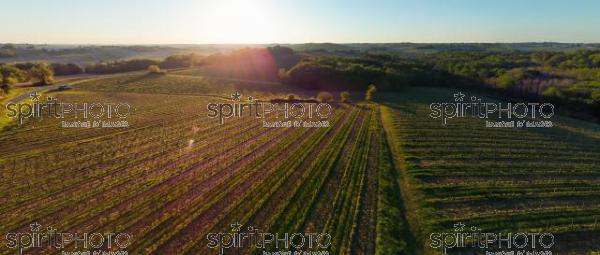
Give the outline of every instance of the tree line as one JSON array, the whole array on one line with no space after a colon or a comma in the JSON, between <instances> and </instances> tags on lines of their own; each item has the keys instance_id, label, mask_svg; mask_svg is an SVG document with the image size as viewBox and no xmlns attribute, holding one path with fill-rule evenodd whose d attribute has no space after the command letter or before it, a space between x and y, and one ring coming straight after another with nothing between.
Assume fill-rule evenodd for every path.
<instances>
[{"instance_id":1,"label":"tree line","mask_svg":"<svg viewBox=\"0 0 600 255\"><path fill-rule=\"evenodd\" d=\"M366 52L357 52L350 57L346 56L314 54L303 52L296 52L290 48L278 46L263 48L244 48L225 54L215 54L208 56L200 56L193 54L169 56L163 60L137 59L103 62L83 67L73 64L43 64L37 63L1 64L0 71L3 90L12 84L34 78L41 84L51 83L52 74L65 75L85 73L96 74L105 74L144 70L148 70L152 73L161 73L161 68L166 69L199 66L208 75L245 79L277 81L304 89L328 91L366 91L369 84L376 84L379 90L400 90L406 86L445 86L487 89L504 96L549 100L566 106L576 112L584 112L600 118L600 51L594 50L559 51L522 51L510 50L498 52L447 51L408 57L391 54L370 54Z\"/></svg>"},{"instance_id":2,"label":"tree line","mask_svg":"<svg viewBox=\"0 0 600 255\"><path fill-rule=\"evenodd\" d=\"M54 73L50 65L46 63L41 62L39 63L8 64L0 64L0 87L3 94L8 94L11 85L18 83L26 82L34 80L35 84L40 85L48 85L54 83Z\"/></svg>"},{"instance_id":3,"label":"tree line","mask_svg":"<svg viewBox=\"0 0 600 255\"><path fill-rule=\"evenodd\" d=\"M149 59L137 59L102 62L83 67L79 65L71 63L56 63L34 62L28 62L12 64L6 63L0 63L0 88L3 94L8 94L12 85L19 83L32 82L36 85L48 85L54 83L54 76L85 74L104 74L119 73L133 71L147 70L149 66L156 66L162 68L180 68L193 66L201 60L200 56L193 54L177 55L170 56L161 61Z\"/></svg>"},{"instance_id":4,"label":"tree line","mask_svg":"<svg viewBox=\"0 0 600 255\"><path fill-rule=\"evenodd\" d=\"M513 98L552 102L560 106L567 114L600 120L600 50L578 50L568 52L539 51L533 52L512 51L496 52L442 52L419 55L412 57L390 54L375 55L366 53L357 53L350 57L331 55L307 56L281 74L281 80L286 83L303 88L329 91L338 90L365 91L369 84L376 83L378 89L390 91L401 91L404 86L428 86L461 87L472 89L483 90L509 100Z\"/></svg>"},{"instance_id":5,"label":"tree line","mask_svg":"<svg viewBox=\"0 0 600 255\"><path fill-rule=\"evenodd\" d=\"M505 94L517 97L550 101L566 106L572 114L586 113L600 119L600 50L576 50L574 51L539 51L531 52L517 51L495 52L447 52L420 56L419 59L436 70L470 81L470 84L480 87L492 88Z\"/></svg>"}]
</instances>

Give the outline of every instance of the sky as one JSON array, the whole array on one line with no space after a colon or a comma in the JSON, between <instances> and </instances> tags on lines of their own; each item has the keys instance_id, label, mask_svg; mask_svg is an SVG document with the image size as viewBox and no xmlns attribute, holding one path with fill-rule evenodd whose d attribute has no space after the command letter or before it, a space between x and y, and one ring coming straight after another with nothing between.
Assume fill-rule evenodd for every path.
<instances>
[{"instance_id":1,"label":"sky","mask_svg":"<svg viewBox=\"0 0 600 255\"><path fill-rule=\"evenodd\" d=\"M600 43L600 1L594 0L365 0L139 0L104 0L100 1L84 0L4 0L1 4L0 24L3 24L0 34L0 43L97 44L187 44L238 43L289 43L326 42L337 43L438 42L561 42Z\"/></svg>"}]
</instances>

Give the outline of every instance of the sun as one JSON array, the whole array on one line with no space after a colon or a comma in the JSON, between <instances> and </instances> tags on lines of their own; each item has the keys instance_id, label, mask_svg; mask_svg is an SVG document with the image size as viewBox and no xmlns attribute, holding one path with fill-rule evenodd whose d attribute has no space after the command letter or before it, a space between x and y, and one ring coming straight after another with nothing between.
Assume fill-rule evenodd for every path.
<instances>
[{"instance_id":1,"label":"sun","mask_svg":"<svg viewBox=\"0 0 600 255\"><path fill-rule=\"evenodd\" d=\"M233 0L226 0L222 1L213 1L209 4L203 6L204 10L202 10L196 38L201 41L211 41L225 43L262 43L272 41L275 34L276 23L272 18L272 11L267 1Z\"/></svg>"}]
</instances>

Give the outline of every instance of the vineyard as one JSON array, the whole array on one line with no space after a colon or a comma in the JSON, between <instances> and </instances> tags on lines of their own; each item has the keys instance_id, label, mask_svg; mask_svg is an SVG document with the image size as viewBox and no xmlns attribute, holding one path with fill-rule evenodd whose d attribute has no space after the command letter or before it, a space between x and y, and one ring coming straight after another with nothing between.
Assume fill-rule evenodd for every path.
<instances>
[{"instance_id":1,"label":"vineyard","mask_svg":"<svg viewBox=\"0 0 600 255\"><path fill-rule=\"evenodd\" d=\"M206 103L227 101L230 93L237 91L260 98L282 97L289 89L273 88L271 84L249 87L184 74L150 77L143 75L127 75L83 82L73 90L55 94L63 102L126 102L133 106L128 129L61 128L58 119L33 120L20 127L7 128L0 135L0 233L26 233L34 222L66 232L111 233L124 232L133 236L128 254L219 254L218 250L207 247L207 234L229 232L234 223L272 233L330 233L331 239L330 254L431 254L440 252L429 248L429 232L451 232L454 223L463 222L490 231L550 231L557 234L557 250L576 253L600 250L600 206L600 131L596 125L563 118L552 129L489 129L476 119L453 120L446 126L429 117L429 103L451 95L451 90L407 88L405 93L385 95L379 103L334 103L329 128L263 128L261 121L248 116L221 123L207 117ZM25 250L25 254L60 254L61 250L44 246ZM257 248L244 247L226 250L224 254L263 254ZM2 242L0 254L15 254ZM78 250L72 244L64 250Z\"/></svg>"},{"instance_id":2,"label":"vineyard","mask_svg":"<svg viewBox=\"0 0 600 255\"><path fill-rule=\"evenodd\" d=\"M407 93L386 98L390 102L382 111L384 124L393 144L393 153L403 159L402 191L408 195L404 203L412 212L407 213L407 218L412 220L414 234L423 243L427 243L431 232L454 232L455 224L461 223L476 227L485 232L504 232L553 233L555 237L554 251L560 254L585 254L600 250L600 165L600 128L596 125L566 118L557 118L555 128L486 128L482 120L471 118L453 119L444 127L440 120L427 117L430 111L428 102L452 101L451 96L454 91L435 89L414 89Z\"/></svg>"},{"instance_id":3,"label":"vineyard","mask_svg":"<svg viewBox=\"0 0 600 255\"><path fill-rule=\"evenodd\" d=\"M98 101L127 102L135 107L127 129L62 129L55 119L34 120L21 127L5 130L0 140L3 155L0 167L2 174L0 232L28 232L30 223L35 222L67 232L125 232L134 237L129 250L132 254L209 254L217 252L206 247L206 233L229 231L231 223L254 226L273 232L310 231L335 233L332 248L337 254L357 249L372 253L375 249L375 237L378 160L382 139L378 119L378 107L366 105L335 105L330 128L260 128L261 123L254 118L246 117L220 125L217 120L206 119L206 103L226 100L219 97L204 94L200 85L168 91L175 95L168 95L161 90L174 85L187 77L173 76L173 82L161 83L167 77L150 80L122 81L131 77L113 78L81 84L78 89L58 95L59 100L73 102ZM60 253L55 249L46 247L27 249L28 254ZM2 245L2 255L14 252ZM214 94L227 95L217 90L213 90Z\"/></svg>"}]
</instances>

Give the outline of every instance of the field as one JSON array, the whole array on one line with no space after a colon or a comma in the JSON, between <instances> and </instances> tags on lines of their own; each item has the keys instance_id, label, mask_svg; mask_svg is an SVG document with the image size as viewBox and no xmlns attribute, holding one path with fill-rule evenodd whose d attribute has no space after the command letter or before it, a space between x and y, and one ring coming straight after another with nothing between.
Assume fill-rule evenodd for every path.
<instances>
[{"instance_id":1,"label":"field","mask_svg":"<svg viewBox=\"0 0 600 255\"><path fill-rule=\"evenodd\" d=\"M600 231L599 218L600 157L599 126L559 117L554 128L499 129L485 128L481 120L470 118L454 119L446 126L442 126L440 120L428 118L429 106L423 102L446 102L452 92L436 89L420 89L387 98L390 103L385 106L383 112L384 125L392 141L394 154L403 159L400 163L405 174L401 177L405 203L413 212L406 215L416 225L414 234L421 239L428 238L431 232L453 232L455 223L462 223L479 228L484 232L519 232L540 233L549 232L555 235L555 250L562 254L567 252L584 254L599 250Z\"/></svg>"},{"instance_id":2,"label":"field","mask_svg":"<svg viewBox=\"0 0 600 255\"><path fill-rule=\"evenodd\" d=\"M5 129L0 135L0 233L26 233L33 222L65 232L110 233L126 232L132 236L129 254L218 254L219 250L208 248L207 234L230 233L233 224L257 228L264 233L330 233L331 239L330 254L439 254L439 250L430 248L429 233L434 232L451 232L455 223L460 222L489 231L550 231L557 236L555 250L574 254L599 251L600 215L600 129L597 125L564 118L557 119L557 127L548 129L485 129L480 120L468 119L453 120L446 126L429 117L429 103L449 99L454 91L435 88L407 88L399 94L382 94L377 103L356 102L349 104L334 103L334 113L327 128L261 128L261 121L248 117L229 120L222 125L206 116L208 102L227 102L230 94L236 91L262 99L281 98L291 91L300 95L312 93L276 87L272 84L244 84L183 73L163 75L127 75L94 80L77 84L74 90L51 94L64 102L126 102L133 106L128 129L61 128L58 120L51 118ZM26 254L61 254L60 250L45 246L26 249ZM247 247L225 249L225 254L262 254L258 249ZM15 254L3 243L0 247L0 254ZM72 244L64 250L78 250Z\"/></svg>"}]
</instances>

